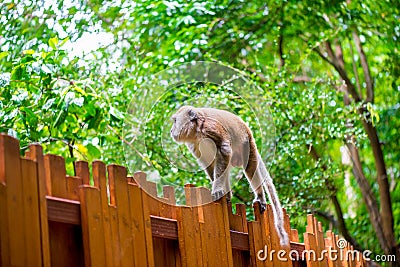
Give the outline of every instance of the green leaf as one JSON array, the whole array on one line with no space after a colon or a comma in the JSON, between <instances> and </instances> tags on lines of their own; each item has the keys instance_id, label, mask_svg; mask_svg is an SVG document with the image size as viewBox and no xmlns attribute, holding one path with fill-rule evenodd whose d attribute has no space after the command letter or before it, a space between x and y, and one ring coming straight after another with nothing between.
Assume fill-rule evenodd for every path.
<instances>
[{"instance_id":1,"label":"green leaf","mask_svg":"<svg viewBox=\"0 0 400 267\"><path fill-rule=\"evenodd\" d=\"M68 113L68 110L66 109L61 109L53 125L54 128L56 128L64 122Z\"/></svg>"},{"instance_id":2,"label":"green leaf","mask_svg":"<svg viewBox=\"0 0 400 267\"><path fill-rule=\"evenodd\" d=\"M14 80L20 80L22 77L24 70L22 66L20 65L17 66L12 70L11 75L11 79Z\"/></svg>"},{"instance_id":3,"label":"green leaf","mask_svg":"<svg viewBox=\"0 0 400 267\"><path fill-rule=\"evenodd\" d=\"M31 125L36 125L38 121L38 117L36 115L32 110L31 108L26 107L22 107L21 110L25 115L27 122Z\"/></svg>"},{"instance_id":4,"label":"green leaf","mask_svg":"<svg viewBox=\"0 0 400 267\"><path fill-rule=\"evenodd\" d=\"M59 45L59 47L61 47L71 38L68 37L64 38L64 39Z\"/></svg>"},{"instance_id":5,"label":"green leaf","mask_svg":"<svg viewBox=\"0 0 400 267\"><path fill-rule=\"evenodd\" d=\"M90 155L94 158L100 159L99 158L101 157L101 153L99 149L95 146L91 144L87 144L86 147Z\"/></svg>"},{"instance_id":6,"label":"green leaf","mask_svg":"<svg viewBox=\"0 0 400 267\"><path fill-rule=\"evenodd\" d=\"M43 110L48 110L54 103L56 99L54 98L52 98L46 101L46 102L42 107Z\"/></svg>"},{"instance_id":7,"label":"green leaf","mask_svg":"<svg viewBox=\"0 0 400 267\"><path fill-rule=\"evenodd\" d=\"M27 55L31 55L35 53L36 52L32 49L28 49L30 50L25 50L24 49L23 54Z\"/></svg>"},{"instance_id":8,"label":"green leaf","mask_svg":"<svg viewBox=\"0 0 400 267\"><path fill-rule=\"evenodd\" d=\"M80 107L82 107L84 103L84 98L82 97L78 97L80 98L75 98L72 102L76 105Z\"/></svg>"},{"instance_id":9,"label":"green leaf","mask_svg":"<svg viewBox=\"0 0 400 267\"><path fill-rule=\"evenodd\" d=\"M0 52L0 60L8 55L10 53L7 51L4 51Z\"/></svg>"},{"instance_id":10,"label":"green leaf","mask_svg":"<svg viewBox=\"0 0 400 267\"><path fill-rule=\"evenodd\" d=\"M48 42L51 48L56 49L57 49L58 39L57 37L54 37L50 38Z\"/></svg>"}]
</instances>

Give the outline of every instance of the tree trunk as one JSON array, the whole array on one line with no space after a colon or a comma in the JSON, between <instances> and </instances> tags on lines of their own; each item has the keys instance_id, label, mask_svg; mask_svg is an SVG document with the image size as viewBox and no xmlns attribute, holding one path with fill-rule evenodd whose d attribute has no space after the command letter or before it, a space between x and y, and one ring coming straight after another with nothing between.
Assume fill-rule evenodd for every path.
<instances>
[{"instance_id":1,"label":"tree trunk","mask_svg":"<svg viewBox=\"0 0 400 267\"><path fill-rule=\"evenodd\" d=\"M382 248L387 254L394 253L397 251L393 225L393 217L389 186L384 158L376 129L363 115L361 120L364 128L368 136L373 153L376 168L379 190L381 213L374 206L378 203L372 193L368 180L364 176L358 150L351 142L346 143L351 153L354 165L353 170L354 175L363 193L363 198L368 208L370 215L371 222L374 228ZM346 106L352 101L359 103L364 102L373 102L374 98L374 91L373 82L369 70L368 62L357 33L353 32L353 37L357 50L359 54L367 86L367 95L366 100L363 100L356 90L344 67L344 58L338 58L329 41L325 42L325 48L329 57L328 59L320 50L315 50L320 56L320 57L333 66L345 83L347 93L344 97ZM367 112L364 106L358 110L360 114ZM351 101L348 97L347 94L351 96Z\"/></svg>"},{"instance_id":2,"label":"tree trunk","mask_svg":"<svg viewBox=\"0 0 400 267\"><path fill-rule=\"evenodd\" d=\"M377 180L379 187L379 192L381 205L381 209L382 227L389 246L389 250L387 252L385 249L385 253L393 253L395 250L395 239L394 234L393 223L392 204L390 194L389 185L385 163L383 154L377 133L375 127L369 122L363 119L363 126L366 131L371 144L372 149L375 161L375 165L377 174Z\"/></svg>"}]
</instances>

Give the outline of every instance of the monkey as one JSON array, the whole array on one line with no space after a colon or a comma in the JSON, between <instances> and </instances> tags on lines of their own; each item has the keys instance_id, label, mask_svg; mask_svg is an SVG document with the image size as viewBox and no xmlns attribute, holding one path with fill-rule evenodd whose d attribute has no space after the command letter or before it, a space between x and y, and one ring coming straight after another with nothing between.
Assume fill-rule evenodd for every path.
<instances>
[{"instance_id":1,"label":"monkey","mask_svg":"<svg viewBox=\"0 0 400 267\"><path fill-rule=\"evenodd\" d=\"M212 108L198 108L191 106L182 106L171 118L173 123L170 134L176 143L184 143L190 151L196 158L198 162L212 182L211 194L213 201L217 200L226 194L229 202L231 195L231 191L229 181L229 176L231 167L242 167L246 177L255 195L254 202L259 202L261 214L266 210L266 205L265 190L271 203L274 216L274 223L282 246L287 246L289 242L288 234L284 228L284 217L281 205L273 182L258 151L252 132L242 119L229 111Z\"/></svg>"}]
</instances>

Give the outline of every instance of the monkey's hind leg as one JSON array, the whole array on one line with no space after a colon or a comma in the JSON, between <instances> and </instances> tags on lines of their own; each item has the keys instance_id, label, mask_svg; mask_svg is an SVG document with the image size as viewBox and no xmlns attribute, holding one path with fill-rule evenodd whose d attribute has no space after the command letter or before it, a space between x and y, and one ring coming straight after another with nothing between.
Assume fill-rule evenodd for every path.
<instances>
[{"instance_id":1,"label":"monkey's hind leg","mask_svg":"<svg viewBox=\"0 0 400 267\"><path fill-rule=\"evenodd\" d=\"M214 164L214 180L212 184L212 191L211 193L213 201L217 200L224 196L226 193L230 192L229 176L230 172L230 161L231 155L230 148L223 147L217 152Z\"/></svg>"},{"instance_id":2,"label":"monkey's hind leg","mask_svg":"<svg viewBox=\"0 0 400 267\"><path fill-rule=\"evenodd\" d=\"M263 213L266 209L267 204L265 196L265 192L263 186L263 181L264 177L261 171L259 164L264 164L261 162L259 162L257 155L254 155L250 154L249 156L249 160L245 169L245 174L248 181L255 195L255 199L254 199L253 203L258 202L260 206L260 212Z\"/></svg>"}]
</instances>

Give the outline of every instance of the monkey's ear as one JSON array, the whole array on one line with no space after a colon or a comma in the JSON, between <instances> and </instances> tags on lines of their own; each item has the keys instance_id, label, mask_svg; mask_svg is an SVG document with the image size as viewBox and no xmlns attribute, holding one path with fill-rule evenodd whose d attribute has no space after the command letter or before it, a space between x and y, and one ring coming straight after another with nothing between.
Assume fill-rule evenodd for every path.
<instances>
[{"instance_id":1,"label":"monkey's ear","mask_svg":"<svg viewBox=\"0 0 400 267\"><path fill-rule=\"evenodd\" d=\"M194 121L198 119L198 115L197 114L194 110L190 109L188 112L189 117L190 121Z\"/></svg>"}]
</instances>

